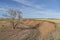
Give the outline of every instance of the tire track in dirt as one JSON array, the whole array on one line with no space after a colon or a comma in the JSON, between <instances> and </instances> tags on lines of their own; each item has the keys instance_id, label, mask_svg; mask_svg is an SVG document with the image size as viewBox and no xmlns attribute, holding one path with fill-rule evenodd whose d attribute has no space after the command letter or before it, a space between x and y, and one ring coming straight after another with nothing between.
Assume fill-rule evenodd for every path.
<instances>
[{"instance_id":1,"label":"tire track in dirt","mask_svg":"<svg viewBox=\"0 0 60 40\"><path fill-rule=\"evenodd\" d=\"M37 34L40 35L40 33L38 33L39 31L35 29L30 29L26 30L23 30L16 35L13 35L11 36L7 39L5 40L38 40L36 38L38 37Z\"/></svg>"}]
</instances>

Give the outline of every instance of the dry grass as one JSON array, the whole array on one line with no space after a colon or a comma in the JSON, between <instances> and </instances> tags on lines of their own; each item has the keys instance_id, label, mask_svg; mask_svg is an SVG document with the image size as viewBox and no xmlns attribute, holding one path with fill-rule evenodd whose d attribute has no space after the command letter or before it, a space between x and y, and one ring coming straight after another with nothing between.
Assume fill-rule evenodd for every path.
<instances>
[{"instance_id":1,"label":"dry grass","mask_svg":"<svg viewBox=\"0 0 60 40\"><path fill-rule=\"evenodd\" d=\"M38 24L38 23L42 23L43 21L45 21L42 26L40 26L39 30L43 33L41 34L43 39L49 32L52 32L53 30L55 30L55 27L54 24L49 23L50 20L51 22L55 22L57 26L56 28L57 31L56 31L56 33L54 33L54 38L55 38L55 40L57 40L59 38L59 36L55 34L59 34L60 35L60 33L59 33L60 31L59 30L60 29L60 20L57 19L21 19L20 21L24 24L29 26L36 26L36 24ZM12 27L9 27L9 23L6 22L6 20L5 21L3 20L3 21L0 21L0 40L5 40L6 38L10 37L10 36L18 34L21 31L20 29L16 29L14 30L12 29ZM57 36L56 39L55 36ZM3 25L5 26L3 27ZM46 20L46 21L45 20Z\"/></svg>"}]
</instances>

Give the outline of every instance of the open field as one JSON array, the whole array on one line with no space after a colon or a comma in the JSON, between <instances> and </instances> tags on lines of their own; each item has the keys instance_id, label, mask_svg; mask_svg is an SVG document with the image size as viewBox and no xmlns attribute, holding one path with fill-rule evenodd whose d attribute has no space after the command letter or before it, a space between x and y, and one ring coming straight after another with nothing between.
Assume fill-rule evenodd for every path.
<instances>
[{"instance_id":1,"label":"open field","mask_svg":"<svg viewBox=\"0 0 60 40\"><path fill-rule=\"evenodd\" d=\"M56 23L60 23L60 19L36 19L39 20L44 20L51 21Z\"/></svg>"},{"instance_id":2,"label":"open field","mask_svg":"<svg viewBox=\"0 0 60 40\"><path fill-rule=\"evenodd\" d=\"M44 40L50 40L50 39L49 35L53 35L54 40L60 40L59 37L60 39L60 20L58 19L21 19L20 21L25 25L32 26L36 26L36 24L40 23L41 24L43 25L39 26L38 30L42 33L41 35L41 37L42 35L41 40L43 40L44 37ZM8 25L10 24L6 22L7 21L1 20L0 23L0 40L6 40L8 38L13 36L17 34L22 30L19 29L12 29L12 27ZM50 23L50 22L54 22L55 24ZM56 24L56 29L55 27ZM51 33L53 34L48 34ZM42 23L43 23L44 24L42 24ZM47 37L47 35L48 35L48 36Z\"/></svg>"}]
</instances>

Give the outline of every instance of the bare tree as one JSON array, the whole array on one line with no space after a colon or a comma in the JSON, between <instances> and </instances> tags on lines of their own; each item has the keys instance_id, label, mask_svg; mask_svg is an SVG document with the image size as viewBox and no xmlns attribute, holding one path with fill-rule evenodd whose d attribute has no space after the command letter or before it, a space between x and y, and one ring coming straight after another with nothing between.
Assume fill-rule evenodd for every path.
<instances>
[{"instance_id":1,"label":"bare tree","mask_svg":"<svg viewBox=\"0 0 60 40\"><path fill-rule=\"evenodd\" d=\"M7 12L9 12L4 14L3 15L3 16L8 18L8 20L13 28L14 30L15 28L20 22L20 18L23 18L21 16L22 12L19 10L14 10L10 8L10 10L9 8Z\"/></svg>"}]
</instances>

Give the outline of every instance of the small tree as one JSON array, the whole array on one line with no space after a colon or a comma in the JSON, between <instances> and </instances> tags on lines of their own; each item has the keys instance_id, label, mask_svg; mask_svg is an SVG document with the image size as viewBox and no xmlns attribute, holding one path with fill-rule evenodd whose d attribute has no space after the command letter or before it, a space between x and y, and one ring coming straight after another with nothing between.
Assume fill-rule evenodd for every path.
<instances>
[{"instance_id":1,"label":"small tree","mask_svg":"<svg viewBox=\"0 0 60 40\"><path fill-rule=\"evenodd\" d=\"M3 14L3 16L8 18L8 22L10 22L10 23L14 30L15 28L20 22L20 18L22 18L21 15L22 12L18 10L8 9L7 13L8 11L8 13Z\"/></svg>"}]
</instances>

